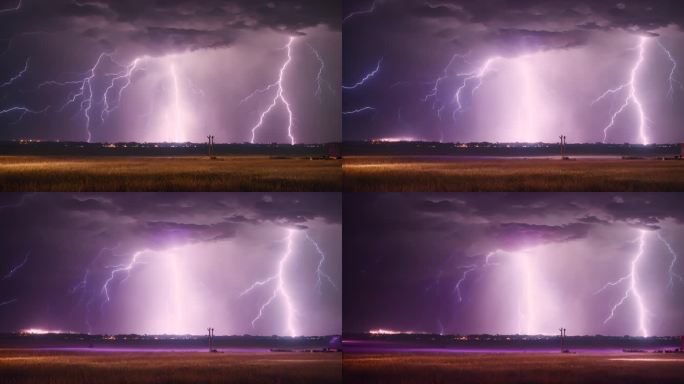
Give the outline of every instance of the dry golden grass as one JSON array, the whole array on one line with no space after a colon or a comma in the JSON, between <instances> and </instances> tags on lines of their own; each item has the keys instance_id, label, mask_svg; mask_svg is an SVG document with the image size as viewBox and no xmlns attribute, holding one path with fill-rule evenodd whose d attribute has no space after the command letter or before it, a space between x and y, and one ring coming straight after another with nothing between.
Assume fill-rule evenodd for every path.
<instances>
[{"instance_id":1,"label":"dry golden grass","mask_svg":"<svg viewBox=\"0 0 684 384\"><path fill-rule=\"evenodd\" d=\"M145 384L158 383L319 383L341 383L342 358L340 354L318 353L224 353L215 354L194 352L178 353L165 352L151 353L107 353L87 352L83 353L20 351L0 350L0 382L7 384L22 383L28 384L135 383Z\"/></svg>"},{"instance_id":2,"label":"dry golden grass","mask_svg":"<svg viewBox=\"0 0 684 384\"><path fill-rule=\"evenodd\" d=\"M647 354L643 355L575 355L520 353L507 353L503 354L385 354L381 355L359 354L345 354L343 373L345 382L357 384L367 383L426 384L449 383L511 384L516 383L541 384L553 383L564 384L578 383L607 384L634 383L681 383L684 376L684 356ZM614 361L613 358L629 358L668 359L668 361Z\"/></svg>"},{"instance_id":3,"label":"dry golden grass","mask_svg":"<svg viewBox=\"0 0 684 384\"><path fill-rule=\"evenodd\" d=\"M210 160L205 157L50 157L37 156L1 156L0 161L0 191L202 191L340 191L342 182L341 160L278 159L271 159L265 156L246 156L222 157L217 160Z\"/></svg>"},{"instance_id":4,"label":"dry golden grass","mask_svg":"<svg viewBox=\"0 0 684 384\"><path fill-rule=\"evenodd\" d=\"M584 159L565 161L550 159L504 159L482 160L454 159L449 160L439 159L402 157L361 156L346 158L343 163L344 191L394 192L411 191L438 192L457 191L684 191L684 161L600 159Z\"/></svg>"}]
</instances>

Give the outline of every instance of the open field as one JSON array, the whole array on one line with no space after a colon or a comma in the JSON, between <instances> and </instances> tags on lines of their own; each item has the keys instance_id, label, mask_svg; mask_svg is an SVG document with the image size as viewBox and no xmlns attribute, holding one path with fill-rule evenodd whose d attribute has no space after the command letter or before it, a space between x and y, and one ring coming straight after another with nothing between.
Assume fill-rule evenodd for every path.
<instances>
[{"instance_id":1,"label":"open field","mask_svg":"<svg viewBox=\"0 0 684 384\"><path fill-rule=\"evenodd\" d=\"M345 158L343 168L345 191L391 192L414 191L436 192L459 191L684 191L684 161L602 159L595 158L564 161L556 159L491 158L483 159L460 157L440 157L354 156Z\"/></svg>"},{"instance_id":2,"label":"open field","mask_svg":"<svg viewBox=\"0 0 684 384\"><path fill-rule=\"evenodd\" d=\"M684 376L684 354L575 354L543 353L490 353L486 354L464 353L444 354L416 353L414 354L345 354L343 374L346 382L358 384L367 383L388 383L417 384L458 383L505 384L518 383L538 384L555 383L593 383L597 384L642 383L681 383Z\"/></svg>"},{"instance_id":3,"label":"open field","mask_svg":"<svg viewBox=\"0 0 684 384\"><path fill-rule=\"evenodd\" d=\"M109 156L0 156L0 191L210 191L340 191L342 184L341 160L310 160L303 158L270 158L266 156L224 156L214 160L197 156L157 157Z\"/></svg>"},{"instance_id":4,"label":"open field","mask_svg":"<svg viewBox=\"0 0 684 384\"><path fill-rule=\"evenodd\" d=\"M0 350L0 382L8 384L19 383L63 384L96 383L106 384L113 383L250 383L341 383L342 358L338 353L273 353L267 352L241 353L173 352L133 352L81 352L14 350Z\"/></svg>"}]
</instances>

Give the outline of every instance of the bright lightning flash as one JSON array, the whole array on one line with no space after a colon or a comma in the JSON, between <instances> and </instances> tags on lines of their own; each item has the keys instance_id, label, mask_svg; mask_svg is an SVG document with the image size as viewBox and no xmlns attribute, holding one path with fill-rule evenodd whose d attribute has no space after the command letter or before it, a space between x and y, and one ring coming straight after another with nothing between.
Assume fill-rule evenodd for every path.
<instances>
[{"instance_id":1,"label":"bright lightning flash","mask_svg":"<svg viewBox=\"0 0 684 384\"><path fill-rule=\"evenodd\" d=\"M278 264L277 273L264 280L256 282L240 294L241 297L260 287L275 281L275 287L269 299L260 306L257 316L252 321L253 328L256 322L262 317L264 310L274 302L277 298L281 298L286 309L285 322L288 333L291 337L295 337L299 334L294 325L294 318L296 310L286 285L285 272L285 268L292 254L292 244L295 231L288 228L286 242L287 242L286 249Z\"/></svg>"},{"instance_id":2,"label":"bright lightning flash","mask_svg":"<svg viewBox=\"0 0 684 384\"><path fill-rule=\"evenodd\" d=\"M640 230L639 238L637 240L638 244L638 248L636 253L630 264L630 273L616 280L605 284L602 288L595 292L596 295L611 287L617 286L628 280L629 285L621 299L612 307L609 316L604 320L604 324L610 321L615 315L616 310L624 304L629 298L633 298L637 309L637 318L639 326L639 331L643 337L648 337L649 333L646 324L646 318L647 310L643 302L643 297L639 290L637 276L639 263L643 255L645 240L647 233L645 230Z\"/></svg>"},{"instance_id":3,"label":"bright lightning flash","mask_svg":"<svg viewBox=\"0 0 684 384\"><path fill-rule=\"evenodd\" d=\"M257 123L251 130L251 138L250 143L255 144L257 130L261 128L267 115L280 103L284 106L288 114L288 121L287 132L291 145L295 145L295 139L293 135L293 114L291 106L285 95L284 86L284 79L286 71L292 60L292 47L295 37L290 37L287 46L286 44L287 55L287 59L280 68L278 80L264 88L254 92L242 100L241 104L253 97L254 95L262 93L275 89L276 91L274 97L268 106L260 115L260 117Z\"/></svg>"},{"instance_id":4,"label":"bright lightning flash","mask_svg":"<svg viewBox=\"0 0 684 384\"><path fill-rule=\"evenodd\" d=\"M647 124L647 119L642 102L639 98L637 90L637 77L644 60L644 54L649 38L642 36L639 40L637 60L635 62L630 72L629 81L614 88L608 90L594 100L592 104L599 102L607 96L620 93L626 90L627 94L622 104L611 116L609 123L604 127L603 131L604 135L602 143L606 143L608 132L615 124L617 117L621 114L631 105L633 105L638 115L638 131L641 143L645 145L649 144L649 139L646 134Z\"/></svg>"}]
</instances>

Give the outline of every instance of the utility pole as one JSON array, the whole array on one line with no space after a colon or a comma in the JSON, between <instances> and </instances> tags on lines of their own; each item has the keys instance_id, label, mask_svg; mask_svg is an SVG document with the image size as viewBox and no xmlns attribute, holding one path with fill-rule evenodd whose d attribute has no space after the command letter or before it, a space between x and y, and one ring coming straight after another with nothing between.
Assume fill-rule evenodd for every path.
<instances>
[{"instance_id":1,"label":"utility pole","mask_svg":"<svg viewBox=\"0 0 684 384\"><path fill-rule=\"evenodd\" d=\"M213 347L213 343L214 329L210 327L206 329L208 329L209 347L209 352L213 352L214 351Z\"/></svg>"},{"instance_id":2,"label":"utility pole","mask_svg":"<svg viewBox=\"0 0 684 384\"><path fill-rule=\"evenodd\" d=\"M560 141L561 159L564 159L566 156L565 149L567 143L566 140L566 136L562 135L560 137L559 135Z\"/></svg>"}]
</instances>

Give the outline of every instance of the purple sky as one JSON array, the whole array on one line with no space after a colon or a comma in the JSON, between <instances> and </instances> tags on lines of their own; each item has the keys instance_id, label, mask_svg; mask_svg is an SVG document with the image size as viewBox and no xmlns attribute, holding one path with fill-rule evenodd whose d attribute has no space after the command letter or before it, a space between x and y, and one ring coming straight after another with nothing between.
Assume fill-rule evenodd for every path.
<instances>
[{"instance_id":1,"label":"purple sky","mask_svg":"<svg viewBox=\"0 0 684 384\"><path fill-rule=\"evenodd\" d=\"M340 140L341 60L340 1L334 0L299 0L284 2L261 0L182 0L160 1L114 0L24 0L15 11L16 0L0 1L0 49L0 84L15 78L10 84L0 87L0 112L0 139L32 138L36 139L94 141L204 141L210 132L218 142L243 142L252 140L251 130L258 123L260 115L277 96L278 86L240 103L245 97L278 81L280 69L288 59L287 43L290 37L295 36L290 52L291 59L283 72L282 93L293 114L292 135L296 143L320 143ZM255 135L254 143L288 142L288 112L280 99ZM99 56L108 53L97 65Z\"/></svg>"},{"instance_id":2,"label":"purple sky","mask_svg":"<svg viewBox=\"0 0 684 384\"><path fill-rule=\"evenodd\" d=\"M216 334L303 335L327 335L341 333L341 198L339 194L183 193L45 194L1 194L0 199L0 239L3 249L0 260L0 332L34 328L92 333L203 334L207 326L214 326ZM264 307L261 318L252 324L260 309L275 293L272 303ZM242 295L256 281L266 282Z\"/></svg>"},{"instance_id":3,"label":"purple sky","mask_svg":"<svg viewBox=\"0 0 684 384\"><path fill-rule=\"evenodd\" d=\"M562 132L569 142L650 143L678 142L684 139L681 126L684 119L684 76L677 65L684 61L684 3L674 0L650 1L644 0L534 0L516 1L494 0L449 0L435 1L413 0L355 0L344 2L343 85L353 86L381 62L380 70L360 87L344 90L343 110L348 112L367 107L363 112L344 115L343 134L345 140L384 138L406 138L419 140L524 142L537 141L556 142ZM626 86L596 102L591 103L606 91L622 85ZM604 130L625 101L627 105L604 134ZM640 49L641 36L648 37Z\"/></svg>"},{"instance_id":4,"label":"purple sky","mask_svg":"<svg viewBox=\"0 0 684 384\"><path fill-rule=\"evenodd\" d=\"M445 333L554 334L561 325L572 335L679 335L684 334L684 263L679 256L684 248L682 205L684 201L682 194L547 193L407 194L347 194L344 198L344 332L362 332L379 328L406 331ZM626 299L609 320L611 309L626 295ZM600 291L609 281L618 283Z\"/></svg>"}]
</instances>

